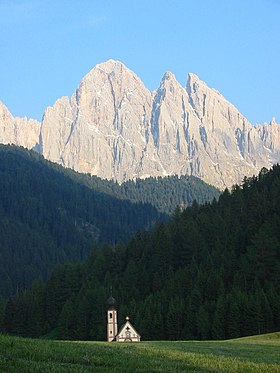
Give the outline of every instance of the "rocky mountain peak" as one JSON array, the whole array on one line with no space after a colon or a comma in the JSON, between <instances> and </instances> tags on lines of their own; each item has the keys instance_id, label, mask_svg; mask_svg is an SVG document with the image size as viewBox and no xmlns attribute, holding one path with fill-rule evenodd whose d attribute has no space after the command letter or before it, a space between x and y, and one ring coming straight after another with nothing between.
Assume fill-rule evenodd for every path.
<instances>
[{"instance_id":1,"label":"rocky mountain peak","mask_svg":"<svg viewBox=\"0 0 280 373\"><path fill-rule=\"evenodd\" d=\"M96 65L93 69L101 69L105 71L109 74L110 73L117 68L123 68L128 70L128 69L122 62L117 60L110 59L106 61Z\"/></svg>"},{"instance_id":2,"label":"rocky mountain peak","mask_svg":"<svg viewBox=\"0 0 280 373\"><path fill-rule=\"evenodd\" d=\"M200 80L198 76L196 74L192 73L188 73L187 78L187 84L190 85L195 83L196 82L200 82Z\"/></svg>"},{"instance_id":3,"label":"rocky mountain peak","mask_svg":"<svg viewBox=\"0 0 280 373\"><path fill-rule=\"evenodd\" d=\"M108 79L112 82L115 82L116 84L120 84L128 79L137 81L143 84L136 74L123 64L122 62L113 60L109 60L99 64L94 67L81 81L80 85L87 81L91 82L95 84L101 83Z\"/></svg>"},{"instance_id":4,"label":"rocky mountain peak","mask_svg":"<svg viewBox=\"0 0 280 373\"><path fill-rule=\"evenodd\" d=\"M109 60L98 64L91 69L85 76L82 80L82 81L85 79L89 79L88 80L97 75L100 73L107 75L107 76L111 74L115 71L123 72L127 71L131 71L121 62L116 60L111 59Z\"/></svg>"},{"instance_id":5,"label":"rocky mountain peak","mask_svg":"<svg viewBox=\"0 0 280 373\"><path fill-rule=\"evenodd\" d=\"M12 115L9 111L7 107L5 106L3 102L0 101L0 118L1 122L7 122L5 121L10 120L12 119Z\"/></svg>"},{"instance_id":6,"label":"rocky mountain peak","mask_svg":"<svg viewBox=\"0 0 280 373\"><path fill-rule=\"evenodd\" d=\"M273 117L270 123L271 126L276 125L278 125L276 121L276 119L277 118Z\"/></svg>"},{"instance_id":7,"label":"rocky mountain peak","mask_svg":"<svg viewBox=\"0 0 280 373\"><path fill-rule=\"evenodd\" d=\"M196 93L197 89L207 89L208 87L204 81L200 80L198 76L196 74L192 73L188 73L186 88L189 93Z\"/></svg>"},{"instance_id":8,"label":"rocky mountain peak","mask_svg":"<svg viewBox=\"0 0 280 373\"><path fill-rule=\"evenodd\" d=\"M159 87L155 92L151 93L136 74L119 61L109 60L94 67L81 81L76 91L71 98L63 97L45 111L42 123L24 118L14 118L4 104L0 102L0 143L12 143L35 149L51 160L76 170L121 182L138 177L177 175L194 175L213 185L223 188L240 182L245 176L258 173L262 166L268 168L275 162L280 162L280 127L273 118L270 125L254 127L238 110L217 91L209 87L193 73L189 73L186 88L183 88L172 73L168 71L164 74Z\"/></svg>"},{"instance_id":9,"label":"rocky mountain peak","mask_svg":"<svg viewBox=\"0 0 280 373\"><path fill-rule=\"evenodd\" d=\"M79 106L82 95L85 102L86 99L88 105L93 106L99 101L102 101L104 98L113 100L115 108L121 103L123 99L130 100L134 94L141 96L144 91L144 95L150 95L150 92L145 87L143 83L139 77L122 63L114 60L109 60L96 66L84 77L80 83L76 93L77 95L77 103Z\"/></svg>"},{"instance_id":10,"label":"rocky mountain peak","mask_svg":"<svg viewBox=\"0 0 280 373\"><path fill-rule=\"evenodd\" d=\"M179 82L177 80L174 74L173 74L169 71L167 71L163 76L160 83L158 90L163 90L167 89L168 92L172 95L174 95L175 91L177 91L183 89L183 88Z\"/></svg>"},{"instance_id":11,"label":"rocky mountain peak","mask_svg":"<svg viewBox=\"0 0 280 373\"><path fill-rule=\"evenodd\" d=\"M163 76L161 80L161 82L172 81L176 81L175 75L170 72L171 71L166 71Z\"/></svg>"}]
</instances>

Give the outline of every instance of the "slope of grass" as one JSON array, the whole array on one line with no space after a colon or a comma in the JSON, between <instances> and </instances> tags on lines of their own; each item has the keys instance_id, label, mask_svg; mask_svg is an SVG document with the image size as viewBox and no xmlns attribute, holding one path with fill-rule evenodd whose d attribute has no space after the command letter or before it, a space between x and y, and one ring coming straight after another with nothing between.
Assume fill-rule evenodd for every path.
<instances>
[{"instance_id":1,"label":"slope of grass","mask_svg":"<svg viewBox=\"0 0 280 373\"><path fill-rule=\"evenodd\" d=\"M237 342L240 343L244 342L245 343L250 343L255 344L253 343L262 344L270 344L276 345L278 344L280 348L280 332L275 332L273 333L269 333L261 335L252 336L234 339L230 340L233 342Z\"/></svg>"},{"instance_id":2,"label":"slope of grass","mask_svg":"<svg viewBox=\"0 0 280 373\"><path fill-rule=\"evenodd\" d=\"M182 342L170 342L166 341L154 342L143 342L139 344L123 344L99 342L73 342L25 339L14 337L0 336L0 372L22 372L26 373L45 372L110 372L114 373L145 372L149 373L164 372L221 373L280 373L280 333L274 333L270 335L227 341L196 342L192 341Z\"/></svg>"}]
</instances>

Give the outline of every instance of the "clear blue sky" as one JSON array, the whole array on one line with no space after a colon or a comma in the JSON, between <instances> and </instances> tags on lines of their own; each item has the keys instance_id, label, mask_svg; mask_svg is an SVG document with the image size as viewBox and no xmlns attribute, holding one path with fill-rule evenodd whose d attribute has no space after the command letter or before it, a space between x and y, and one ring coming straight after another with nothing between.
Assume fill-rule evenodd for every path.
<instances>
[{"instance_id":1,"label":"clear blue sky","mask_svg":"<svg viewBox=\"0 0 280 373\"><path fill-rule=\"evenodd\" d=\"M110 0L66 0L0 0L0 98L14 115L32 117L40 120L46 107L53 104L62 95L71 95L81 79L97 64L112 58L121 61L136 73L150 90L156 90L165 71L173 72L181 84L185 85L188 71L195 73L211 87L216 88L230 101L253 123L269 121L274 115L280 123L280 0Z\"/></svg>"}]
</instances>

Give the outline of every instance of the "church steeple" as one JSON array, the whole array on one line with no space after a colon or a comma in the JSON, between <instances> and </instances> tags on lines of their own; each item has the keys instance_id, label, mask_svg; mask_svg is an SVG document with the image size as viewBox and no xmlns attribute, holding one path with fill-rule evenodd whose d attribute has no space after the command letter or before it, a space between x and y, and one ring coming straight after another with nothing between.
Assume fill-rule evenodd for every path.
<instances>
[{"instance_id":1,"label":"church steeple","mask_svg":"<svg viewBox=\"0 0 280 373\"><path fill-rule=\"evenodd\" d=\"M117 318L116 301L114 297L113 299L112 292L112 287L110 290L110 296L107 300L107 341L110 342L114 340L116 336L118 331Z\"/></svg>"}]
</instances>

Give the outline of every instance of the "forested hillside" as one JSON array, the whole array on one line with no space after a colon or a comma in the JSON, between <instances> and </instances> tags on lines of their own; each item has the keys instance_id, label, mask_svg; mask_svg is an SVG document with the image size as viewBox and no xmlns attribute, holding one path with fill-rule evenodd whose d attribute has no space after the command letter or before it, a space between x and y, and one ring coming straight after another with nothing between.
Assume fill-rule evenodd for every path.
<instances>
[{"instance_id":1,"label":"forested hillside","mask_svg":"<svg viewBox=\"0 0 280 373\"><path fill-rule=\"evenodd\" d=\"M118 198L123 200L127 200L138 203L148 203L155 207L158 211L168 215L172 214L177 206L184 208L191 205L194 200L199 204L212 201L215 197L217 199L221 193L218 189L193 176L184 176L150 177L146 179L139 179L129 181L119 184L110 180L103 180L98 177L87 174L78 173L71 170L56 166L58 170L74 180L86 186Z\"/></svg>"},{"instance_id":2,"label":"forested hillside","mask_svg":"<svg viewBox=\"0 0 280 373\"><path fill-rule=\"evenodd\" d=\"M77 265L62 266L54 271L46 284L36 282L31 289L8 301L3 310L2 330L7 333L28 336L50 336L69 339L106 339L106 300L109 294L109 287L113 286L113 295L118 300L119 322L127 313L143 339L223 339L280 330L280 165L269 171L263 169L257 177L245 179L242 186L235 186L230 193L227 189L218 200L200 207L197 203L181 212L177 209L169 222L156 224L151 230L136 234L127 245L108 246L104 245L93 251L86 261Z\"/></svg>"},{"instance_id":3,"label":"forested hillside","mask_svg":"<svg viewBox=\"0 0 280 373\"><path fill-rule=\"evenodd\" d=\"M113 243L119 240L127 241L131 234L141 228L147 227L163 217L152 205L125 201L93 189L75 181L62 170L35 153L26 150L8 146L0 146L0 230L1 234L0 251L0 294L5 295L11 294L16 290L26 287L36 278L41 277L45 278L55 264L67 262L75 262L81 260L96 243L108 242Z\"/></svg>"},{"instance_id":4,"label":"forested hillside","mask_svg":"<svg viewBox=\"0 0 280 373\"><path fill-rule=\"evenodd\" d=\"M201 202L212 199L220 193L198 179L193 178L181 180L175 178L145 181L131 182L121 186L113 182L88 175L80 174L47 161L37 153L13 146L0 145L0 230L1 234L0 249L0 294L6 296L30 285L34 279L40 277L44 278L57 263L76 262L82 259L96 243L108 242L114 244L118 241L126 242L137 230L149 227L156 221L164 220L168 217L161 212L169 212L174 210L177 204L185 205L191 203L194 197Z\"/></svg>"}]
</instances>

